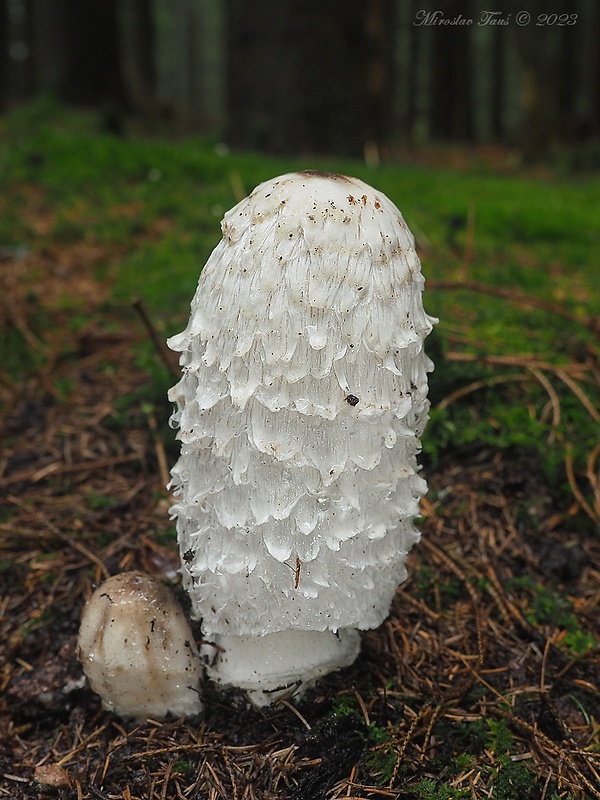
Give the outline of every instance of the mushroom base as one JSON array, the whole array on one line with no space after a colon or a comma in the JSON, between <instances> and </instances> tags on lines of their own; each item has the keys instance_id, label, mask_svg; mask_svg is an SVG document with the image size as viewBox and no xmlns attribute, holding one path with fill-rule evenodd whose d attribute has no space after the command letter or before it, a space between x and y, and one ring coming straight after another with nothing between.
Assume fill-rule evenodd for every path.
<instances>
[{"instance_id":1,"label":"mushroom base","mask_svg":"<svg viewBox=\"0 0 600 800\"><path fill-rule=\"evenodd\" d=\"M328 673L352 664L360 650L360 636L355 629L348 628L337 631L302 631L292 630L259 636L215 636L214 641L217 653L208 671L209 677L218 683L243 689L253 703L259 706L269 705L285 696L300 695L320 677Z\"/></svg>"}]
</instances>

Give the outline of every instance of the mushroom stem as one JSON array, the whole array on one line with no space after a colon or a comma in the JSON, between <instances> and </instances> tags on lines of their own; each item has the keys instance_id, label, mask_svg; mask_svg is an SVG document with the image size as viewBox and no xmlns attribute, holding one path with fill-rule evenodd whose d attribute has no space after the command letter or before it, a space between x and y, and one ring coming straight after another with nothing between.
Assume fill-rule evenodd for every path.
<instances>
[{"instance_id":1,"label":"mushroom stem","mask_svg":"<svg viewBox=\"0 0 600 800\"><path fill-rule=\"evenodd\" d=\"M360 640L358 632L352 628L339 631L286 631L258 636L216 636L214 642L216 654L206 674L218 684L235 686L246 691L249 698L255 705L262 706L270 704L287 695L301 693L313 684L316 679L330 672L352 664L360 650ZM302 659L297 659L300 651L303 655Z\"/></svg>"}]
</instances>

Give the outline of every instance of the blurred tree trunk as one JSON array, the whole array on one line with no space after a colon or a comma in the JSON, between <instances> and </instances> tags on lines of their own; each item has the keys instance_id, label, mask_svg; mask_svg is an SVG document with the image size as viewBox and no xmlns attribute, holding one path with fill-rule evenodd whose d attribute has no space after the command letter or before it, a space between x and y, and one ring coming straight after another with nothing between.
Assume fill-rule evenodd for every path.
<instances>
[{"instance_id":1,"label":"blurred tree trunk","mask_svg":"<svg viewBox=\"0 0 600 800\"><path fill-rule=\"evenodd\" d=\"M471 98L471 68L470 30L468 25L433 26L433 59L431 79L431 134L433 138L442 139L471 140L473 136L473 112ZM471 18L472 12L470 0L440 0L439 7L446 18Z\"/></svg>"},{"instance_id":2,"label":"blurred tree trunk","mask_svg":"<svg viewBox=\"0 0 600 800\"><path fill-rule=\"evenodd\" d=\"M582 88L582 95L580 99L580 106L582 107L580 124L581 130L581 138L593 138L600 139L600 4L595 0L583 0L582 5L587 14L588 23L583 31L582 51L583 59L579 63L579 71L578 80Z\"/></svg>"},{"instance_id":3,"label":"blurred tree trunk","mask_svg":"<svg viewBox=\"0 0 600 800\"><path fill-rule=\"evenodd\" d=\"M505 132L503 115L504 109L505 79L505 46L506 37L502 28L495 28L491 31L492 39L492 60L491 93L489 112L490 116L490 129L492 137L498 141L502 140Z\"/></svg>"},{"instance_id":4,"label":"blurred tree trunk","mask_svg":"<svg viewBox=\"0 0 600 800\"><path fill-rule=\"evenodd\" d=\"M224 99L223 78L225 55L224 51L223 20L224 13L222 0L154 0L156 35L157 39L156 54L158 78L158 96L164 109L168 109L177 121L180 130L218 130L222 124Z\"/></svg>"},{"instance_id":5,"label":"blurred tree trunk","mask_svg":"<svg viewBox=\"0 0 600 800\"><path fill-rule=\"evenodd\" d=\"M551 145L560 138L558 133L560 120L559 100L557 91L559 54L556 29L548 26L529 25L516 28L516 36L522 71L521 94L521 119L518 140L519 148L524 157L529 160L536 159L545 155ZM534 20L541 14L550 12L544 0L532 0L527 8ZM513 8L517 8L518 0L513 0Z\"/></svg>"},{"instance_id":6,"label":"blurred tree trunk","mask_svg":"<svg viewBox=\"0 0 600 800\"><path fill-rule=\"evenodd\" d=\"M6 2L0 1L0 112L5 110L8 102L8 84L9 74L8 51L9 47L8 26L8 15Z\"/></svg>"},{"instance_id":7,"label":"blurred tree trunk","mask_svg":"<svg viewBox=\"0 0 600 800\"><path fill-rule=\"evenodd\" d=\"M413 51L417 38L414 34L413 19L413 0L396 0L394 15L396 22L396 31L393 45L394 57L394 120L393 133L397 134L404 141L409 141L412 129L414 94L414 62Z\"/></svg>"},{"instance_id":8,"label":"blurred tree trunk","mask_svg":"<svg viewBox=\"0 0 600 800\"><path fill-rule=\"evenodd\" d=\"M407 132L411 141L416 144L421 144L428 139L430 132L430 114L429 110L431 91L430 81L431 65L431 53L432 27L415 27L414 22L421 7L419 0L411 0L411 13L409 22L411 31L407 82L408 97L407 101L408 119Z\"/></svg>"},{"instance_id":9,"label":"blurred tree trunk","mask_svg":"<svg viewBox=\"0 0 600 800\"><path fill-rule=\"evenodd\" d=\"M117 5L117 0L65 0L66 43L68 55L68 62L61 92L64 99L70 102L81 104L103 104L108 109L121 110L125 105L125 94L121 78Z\"/></svg>"},{"instance_id":10,"label":"blurred tree trunk","mask_svg":"<svg viewBox=\"0 0 600 800\"><path fill-rule=\"evenodd\" d=\"M410 39L410 44L407 82L408 88L407 114L408 118L407 131L411 140L414 134L414 128L417 117L418 103L417 90L418 86L417 73L417 69L419 61L421 36L418 31L413 28L413 33ZM415 0L411 3L413 11L410 18L414 21L415 15Z\"/></svg>"},{"instance_id":11,"label":"blurred tree trunk","mask_svg":"<svg viewBox=\"0 0 600 800\"><path fill-rule=\"evenodd\" d=\"M160 110L156 97L157 79L155 52L155 44L154 3L147 0L122 0L119 5L120 53L123 79L129 102L133 110L146 114L153 114Z\"/></svg>"},{"instance_id":12,"label":"blurred tree trunk","mask_svg":"<svg viewBox=\"0 0 600 800\"><path fill-rule=\"evenodd\" d=\"M11 4L5 0L1 0L4 6L5 36L5 50L3 56L3 61L5 69L5 87L1 90L8 104L23 102L32 96L36 88L32 54L35 46L32 27L32 0L24 0L16 4Z\"/></svg>"},{"instance_id":13,"label":"blurred tree trunk","mask_svg":"<svg viewBox=\"0 0 600 800\"><path fill-rule=\"evenodd\" d=\"M365 139L369 147L378 149L388 141L393 131L392 127L394 119L392 105L394 77L394 35L395 25L393 0L367 0L365 11L365 27L367 42L367 100L365 134Z\"/></svg>"},{"instance_id":14,"label":"blurred tree trunk","mask_svg":"<svg viewBox=\"0 0 600 800\"><path fill-rule=\"evenodd\" d=\"M578 33L577 29L557 28L558 40L555 45L557 50L557 60L556 77L557 83L555 93L557 105L559 128L558 132L563 142L572 142L576 140L578 127L576 103L577 98L576 61L577 56L576 49L573 45ZM566 2L562 2L562 13L565 13Z\"/></svg>"},{"instance_id":15,"label":"blurred tree trunk","mask_svg":"<svg viewBox=\"0 0 600 800\"><path fill-rule=\"evenodd\" d=\"M228 0L227 84L228 140L233 146L281 152L311 152L362 155L365 142L372 136L381 137L385 114L383 104L391 103L390 56L385 51L388 47L391 3L379 0L288 0L252 0Z\"/></svg>"},{"instance_id":16,"label":"blurred tree trunk","mask_svg":"<svg viewBox=\"0 0 600 800\"><path fill-rule=\"evenodd\" d=\"M31 0L29 8L30 19L29 28L31 32L31 57L35 83L32 92L54 90L60 83L65 73L68 59L65 36L66 16L65 0L55 0L49 3L38 0Z\"/></svg>"}]
</instances>

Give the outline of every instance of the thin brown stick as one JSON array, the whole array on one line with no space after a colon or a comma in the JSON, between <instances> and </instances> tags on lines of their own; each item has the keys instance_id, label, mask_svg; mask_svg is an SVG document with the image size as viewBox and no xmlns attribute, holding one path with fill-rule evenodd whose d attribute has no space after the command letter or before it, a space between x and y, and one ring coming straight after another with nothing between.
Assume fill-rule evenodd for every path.
<instances>
[{"instance_id":1,"label":"thin brown stick","mask_svg":"<svg viewBox=\"0 0 600 800\"><path fill-rule=\"evenodd\" d=\"M565 458L565 464L568 481L575 497L585 512L596 524L600 525L600 515L590 506L580 489L575 476L572 451L568 448Z\"/></svg>"},{"instance_id":2,"label":"thin brown stick","mask_svg":"<svg viewBox=\"0 0 600 800\"><path fill-rule=\"evenodd\" d=\"M490 366L519 366L529 371L539 380L543 371L552 373L562 380L575 395L586 409L594 421L600 421L600 413L595 407L584 391L577 383L569 371L580 373L586 368L582 365L559 366L549 362L541 361L527 355L514 355L482 356L474 353L450 352L445 356L449 361L470 362L477 361L482 364ZM549 383L540 381L547 391Z\"/></svg>"},{"instance_id":3,"label":"thin brown stick","mask_svg":"<svg viewBox=\"0 0 600 800\"><path fill-rule=\"evenodd\" d=\"M27 505L17 497L9 496L7 500L22 509L27 510L37 519L41 526L46 528L53 535L86 557L92 563L97 565L105 579L110 578L110 573L101 559L83 544L66 535L56 526L42 514L33 509L28 509Z\"/></svg>"},{"instance_id":4,"label":"thin brown stick","mask_svg":"<svg viewBox=\"0 0 600 800\"><path fill-rule=\"evenodd\" d=\"M600 517L600 471L597 470L596 466L596 462L600 453L600 441L598 444L590 454L587 461L586 470L586 476L591 487L594 498L594 504L597 515Z\"/></svg>"},{"instance_id":5,"label":"thin brown stick","mask_svg":"<svg viewBox=\"0 0 600 800\"><path fill-rule=\"evenodd\" d=\"M511 375L509 376L495 376L491 378L483 380L475 381L453 392L436 405L436 409L442 410L446 408L456 401L476 391L503 383L516 382L522 382L530 380L526 375Z\"/></svg>"},{"instance_id":6,"label":"thin brown stick","mask_svg":"<svg viewBox=\"0 0 600 800\"><path fill-rule=\"evenodd\" d=\"M585 327L596 334L600 334L600 319L587 315L581 316L571 312L556 304L531 296L527 295L515 290L497 287L472 281L459 282L429 279L427 288L448 291L468 291L498 297L512 301L520 305L537 308L553 314Z\"/></svg>"},{"instance_id":7,"label":"thin brown stick","mask_svg":"<svg viewBox=\"0 0 600 800\"><path fill-rule=\"evenodd\" d=\"M560 425L561 417L560 402L556 391L548 379L542 371L536 368L532 367L528 369L535 377L545 390L549 396L553 418L552 425L555 429Z\"/></svg>"},{"instance_id":8,"label":"thin brown stick","mask_svg":"<svg viewBox=\"0 0 600 800\"><path fill-rule=\"evenodd\" d=\"M101 471L120 464L142 459L142 455L138 453L131 453L121 456L98 459L70 464L65 464L58 461L52 463L34 472L31 470L23 470L4 477L0 479L0 487L8 486L15 483L24 482L36 483L51 475L54 476L72 473L95 471Z\"/></svg>"},{"instance_id":9,"label":"thin brown stick","mask_svg":"<svg viewBox=\"0 0 600 800\"><path fill-rule=\"evenodd\" d=\"M247 194L240 172L236 170L231 170L228 174L229 181L231 190L236 202L239 202L245 198Z\"/></svg>"},{"instance_id":10,"label":"thin brown stick","mask_svg":"<svg viewBox=\"0 0 600 800\"><path fill-rule=\"evenodd\" d=\"M429 711L432 705L428 702L414 718L398 749L396 759L391 778L388 784L388 788L392 789L396 781L400 767L402 764L406 750L419 723Z\"/></svg>"},{"instance_id":11,"label":"thin brown stick","mask_svg":"<svg viewBox=\"0 0 600 800\"><path fill-rule=\"evenodd\" d=\"M149 334L157 354L170 373L179 378L179 372L172 363L169 357L169 352L166 348L164 343L158 335L155 327L150 319L142 302L139 298L133 301L133 306L140 316Z\"/></svg>"},{"instance_id":12,"label":"thin brown stick","mask_svg":"<svg viewBox=\"0 0 600 800\"><path fill-rule=\"evenodd\" d=\"M147 416L153 442L161 479L163 486L167 486L170 479L167 459L164 446L158 434L158 428L155 416L153 413L149 413Z\"/></svg>"},{"instance_id":13,"label":"thin brown stick","mask_svg":"<svg viewBox=\"0 0 600 800\"><path fill-rule=\"evenodd\" d=\"M511 712L503 710L500 706L494 707L494 713L508 720L518 727L525 731L538 745L541 741L546 748L554 752L567 762L573 771L591 793L593 797L600 799L600 789L591 782L589 778L585 775L575 762L573 758L573 753L559 743L554 741L547 736L536 726L532 725L522 718ZM591 765L588 760L591 754L579 750L578 755L583 755L586 761L586 767L590 768Z\"/></svg>"},{"instance_id":14,"label":"thin brown stick","mask_svg":"<svg viewBox=\"0 0 600 800\"><path fill-rule=\"evenodd\" d=\"M296 715L297 717L306 728L308 731L313 730L310 724L302 714L290 703L287 700L283 699L279 701L281 705L283 705Z\"/></svg>"},{"instance_id":15,"label":"thin brown stick","mask_svg":"<svg viewBox=\"0 0 600 800\"><path fill-rule=\"evenodd\" d=\"M560 367L555 369L556 374L571 390L577 397L584 406L594 421L600 422L600 414L578 384L569 376L565 369Z\"/></svg>"}]
</instances>

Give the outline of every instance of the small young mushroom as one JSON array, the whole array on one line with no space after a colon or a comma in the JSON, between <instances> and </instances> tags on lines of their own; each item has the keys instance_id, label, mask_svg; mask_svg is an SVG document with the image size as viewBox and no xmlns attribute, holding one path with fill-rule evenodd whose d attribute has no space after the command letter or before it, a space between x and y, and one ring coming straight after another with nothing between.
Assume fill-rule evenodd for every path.
<instances>
[{"instance_id":1,"label":"small young mushroom","mask_svg":"<svg viewBox=\"0 0 600 800\"><path fill-rule=\"evenodd\" d=\"M168 588L158 580L139 572L126 572L110 578L97 588L83 610L78 641L79 658L92 688L101 697L104 708L124 718L163 718L170 714L176 717L198 715L203 709L198 691L202 675L202 665L188 621Z\"/></svg>"},{"instance_id":2,"label":"small young mushroom","mask_svg":"<svg viewBox=\"0 0 600 800\"><path fill-rule=\"evenodd\" d=\"M420 536L413 523L427 484L418 474L417 456L428 410L426 373L433 368L422 346L435 321L424 312L421 297L424 283L412 236L397 208L387 197L355 178L311 171L285 175L262 184L224 216L221 239L201 273L186 331L168 340L171 348L180 352L183 376L168 396L178 406L171 420L181 442L181 455L172 472L183 580L205 637L215 643L217 655L208 673L219 682L245 688L256 703L268 703L287 687L306 686L313 678L352 662L360 649L357 630L378 627L387 615L396 587L406 578L405 556Z\"/></svg>"}]
</instances>

